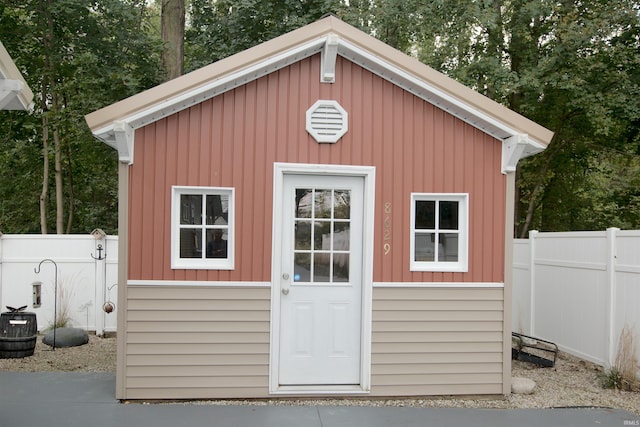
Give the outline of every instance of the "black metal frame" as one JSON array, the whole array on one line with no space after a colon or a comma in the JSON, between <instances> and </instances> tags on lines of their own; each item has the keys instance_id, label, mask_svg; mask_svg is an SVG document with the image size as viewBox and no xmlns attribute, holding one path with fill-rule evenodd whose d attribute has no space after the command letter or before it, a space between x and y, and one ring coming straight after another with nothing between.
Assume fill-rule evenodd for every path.
<instances>
[{"instance_id":1,"label":"black metal frame","mask_svg":"<svg viewBox=\"0 0 640 427\"><path fill-rule=\"evenodd\" d=\"M539 338L533 337L518 333L512 332L512 340L516 347L512 349L512 359L533 363L545 367L554 367L557 359L558 352L558 348L556 344ZM528 352L522 349L528 348L549 353L554 357L548 359Z\"/></svg>"}]
</instances>

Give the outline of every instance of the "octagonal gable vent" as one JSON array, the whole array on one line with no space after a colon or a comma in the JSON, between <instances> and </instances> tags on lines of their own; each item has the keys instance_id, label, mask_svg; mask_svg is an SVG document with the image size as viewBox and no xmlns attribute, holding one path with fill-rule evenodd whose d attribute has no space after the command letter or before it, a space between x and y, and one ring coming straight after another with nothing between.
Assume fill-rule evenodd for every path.
<instances>
[{"instance_id":1,"label":"octagonal gable vent","mask_svg":"<svg viewBox=\"0 0 640 427\"><path fill-rule=\"evenodd\" d=\"M306 129L313 138L319 143L335 143L348 131L348 114L335 100L318 100L306 111Z\"/></svg>"}]
</instances>

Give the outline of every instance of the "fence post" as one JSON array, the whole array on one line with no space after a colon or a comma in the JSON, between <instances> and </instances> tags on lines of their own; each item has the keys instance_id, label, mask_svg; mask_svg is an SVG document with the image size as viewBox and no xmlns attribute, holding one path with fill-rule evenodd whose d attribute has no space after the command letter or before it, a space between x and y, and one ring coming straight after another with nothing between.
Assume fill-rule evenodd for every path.
<instances>
[{"instance_id":1,"label":"fence post","mask_svg":"<svg viewBox=\"0 0 640 427\"><path fill-rule=\"evenodd\" d=\"M2 307L3 299L3 268L3 240L2 236L3 236L2 232L0 232L0 307Z\"/></svg>"},{"instance_id":2,"label":"fence post","mask_svg":"<svg viewBox=\"0 0 640 427\"><path fill-rule=\"evenodd\" d=\"M608 296L607 313L607 318L608 324L606 341L607 345L607 353L605 361L607 369L613 365L616 354L616 327L615 323L616 303L616 239L618 228L606 228L607 257L606 263L607 267L607 291Z\"/></svg>"},{"instance_id":3,"label":"fence post","mask_svg":"<svg viewBox=\"0 0 640 427\"><path fill-rule=\"evenodd\" d=\"M530 286L530 297L529 301L530 315L530 335L535 337L535 270L536 248L536 243L535 245L536 238L539 232L536 230L531 230L529 233L529 245L530 255L529 264Z\"/></svg>"},{"instance_id":4,"label":"fence post","mask_svg":"<svg viewBox=\"0 0 640 427\"><path fill-rule=\"evenodd\" d=\"M95 279L94 283L95 289L95 332L97 336L104 336L104 317L103 306L105 302L105 284L106 264L105 260L107 256L106 249L106 235L101 229L96 229L91 233L95 239L95 254L91 254L95 262Z\"/></svg>"}]
</instances>

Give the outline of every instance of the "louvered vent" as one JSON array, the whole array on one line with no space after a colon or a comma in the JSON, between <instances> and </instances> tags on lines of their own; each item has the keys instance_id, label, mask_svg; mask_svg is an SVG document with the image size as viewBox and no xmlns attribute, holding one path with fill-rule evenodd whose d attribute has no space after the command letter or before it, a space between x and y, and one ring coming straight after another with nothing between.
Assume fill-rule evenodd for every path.
<instances>
[{"instance_id":1,"label":"louvered vent","mask_svg":"<svg viewBox=\"0 0 640 427\"><path fill-rule=\"evenodd\" d=\"M330 100L319 100L310 108L306 111L306 129L314 138L318 143L335 143L348 131L348 114L336 101Z\"/></svg>"}]
</instances>

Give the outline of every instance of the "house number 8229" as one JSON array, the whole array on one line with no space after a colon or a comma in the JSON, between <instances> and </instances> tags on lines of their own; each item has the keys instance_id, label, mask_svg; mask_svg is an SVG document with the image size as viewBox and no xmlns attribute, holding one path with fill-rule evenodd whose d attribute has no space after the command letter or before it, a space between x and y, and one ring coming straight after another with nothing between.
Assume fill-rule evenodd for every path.
<instances>
[{"instance_id":1,"label":"house number 8229","mask_svg":"<svg viewBox=\"0 0 640 427\"><path fill-rule=\"evenodd\" d=\"M383 247L384 255L390 254L391 248L391 219L392 207L391 202L386 202L384 205L384 211L383 234Z\"/></svg>"}]
</instances>

